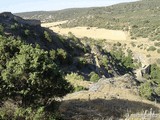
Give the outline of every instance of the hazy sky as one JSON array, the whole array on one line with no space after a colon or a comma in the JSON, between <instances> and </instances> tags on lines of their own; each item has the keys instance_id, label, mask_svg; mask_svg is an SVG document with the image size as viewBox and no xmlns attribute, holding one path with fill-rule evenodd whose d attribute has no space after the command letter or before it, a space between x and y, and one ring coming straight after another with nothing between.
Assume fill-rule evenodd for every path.
<instances>
[{"instance_id":1,"label":"hazy sky","mask_svg":"<svg viewBox=\"0 0 160 120\"><path fill-rule=\"evenodd\" d=\"M124 2L128 2L137 1L135 0L0 0L0 12L9 11L14 13L17 12L33 11L46 10L44 11L53 10L58 10L67 8L84 7L102 6L106 6L118 3Z\"/></svg>"}]
</instances>

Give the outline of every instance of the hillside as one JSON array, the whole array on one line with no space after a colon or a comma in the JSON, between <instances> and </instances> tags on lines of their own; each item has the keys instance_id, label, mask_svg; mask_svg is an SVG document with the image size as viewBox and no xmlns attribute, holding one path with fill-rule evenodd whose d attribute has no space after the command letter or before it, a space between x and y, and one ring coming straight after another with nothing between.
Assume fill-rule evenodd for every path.
<instances>
[{"instance_id":1,"label":"hillside","mask_svg":"<svg viewBox=\"0 0 160 120\"><path fill-rule=\"evenodd\" d=\"M38 19L44 22L48 22L59 21L67 20L69 21L61 26L63 27L67 27L86 26L95 27L118 30L124 30L129 31L132 37L132 39L136 39L138 37L150 38L150 40L159 40L160 38L158 32L159 34L159 30L160 22L159 24L160 14L160 1L158 0L144 0L140 1L131 3L125 3L114 5L107 7L90 8L72 9L67 9L59 11L55 11L43 12L44 11L38 12L20 13L16 14L24 18Z\"/></svg>"},{"instance_id":2,"label":"hillside","mask_svg":"<svg viewBox=\"0 0 160 120\"><path fill-rule=\"evenodd\" d=\"M0 68L0 101L0 119L8 119L13 118L17 119L21 117L24 118L26 113L31 119L38 114L39 110L43 113L41 117L43 118L45 113L52 114L52 112L47 109L49 105L51 105L55 98L63 96L70 92L83 90L87 90L88 88L87 84L91 84L98 81L102 77L108 78L123 75L127 73L133 75L133 68L135 67L131 56L132 54L128 52L126 55L119 49L113 51L109 51L105 50L95 41L88 38L82 40L76 37L70 33L69 37L59 35L46 28L41 27L40 21L34 20L25 20L8 12L0 13L0 52L1 56L0 63L1 63ZM32 117L30 112L34 113ZM14 115L17 111L17 116ZM44 116L49 118L50 116Z\"/></svg>"},{"instance_id":3,"label":"hillside","mask_svg":"<svg viewBox=\"0 0 160 120\"><path fill-rule=\"evenodd\" d=\"M9 12L0 13L0 119L35 120L84 120L123 119L155 119L159 120L160 100L160 46L159 35L160 1L156 0L143 0L135 2L118 4L106 7L90 8L80 8L68 9L57 11L42 11L23 13L18 13L15 15Z\"/></svg>"}]
</instances>

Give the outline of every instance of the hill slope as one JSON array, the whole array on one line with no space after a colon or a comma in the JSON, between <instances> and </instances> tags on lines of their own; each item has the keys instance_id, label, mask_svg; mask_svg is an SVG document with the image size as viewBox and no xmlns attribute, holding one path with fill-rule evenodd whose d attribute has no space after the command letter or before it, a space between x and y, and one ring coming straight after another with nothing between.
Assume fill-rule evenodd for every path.
<instances>
[{"instance_id":1,"label":"hill slope","mask_svg":"<svg viewBox=\"0 0 160 120\"><path fill-rule=\"evenodd\" d=\"M86 117L85 113L89 114L89 117L105 118L111 117L116 118L125 118L126 108L131 107L129 114L130 113L138 113L143 109L148 110L152 107L158 114L159 107L147 101L148 103L124 99L126 93L132 96L129 92L130 90L137 95L132 95L139 100L139 94L138 90L142 90L139 93L148 99L152 100L156 99L159 100L159 73L159 69L156 65L151 67L151 79L139 87L140 82L135 79L133 71L136 67L132 58L132 52L128 51L126 54L122 51L120 43L115 47L108 51L98 44L104 41L97 41L87 38L79 39L70 32L68 37L59 35L46 28L41 28L39 21L31 20L24 20L9 13L0 13L0 52L1 56L0 63L0 104L0 119L8 119L12 118L17 119L21 119L25 118L32 119L35 117L41 119L53 117L53 109L57 106L53 102L56 97L62 97L67 93L73 91L77 91L89 89L89 91L81 91L78 97L74 93L64 97L60 109L59 110L63 118L73 118L74 119ZM127 73L132 75L131 79L125 76L121 78L117 77ZM105 90L108 95L109 98L115 98L116 99L106 100ZM109 111L109 106L115 104L116 105ZM84 98L84 100L73 100L76 99L80 99L81 94ZM94 84L99 78L103 78L99 82ZM92 100L87 101L88 94ZM122 99L116 100L117 96L122 97ZM127 103L123 108L120 104ZM122 96L116 95L121 93L122 90ZM111 85L110 90L106 90ZM96 97L103 98L103 100L98 98ZM109 81L112 83L105 83ZM71 83L74 87L70 86ZM91 85L91 88L88 86ZM105 79L110 78L112 79Z\"/></svg>"},{"instance_id":2,"label":"hill slope","mask_svg":"<svg viewBox=\"0 0 160 120\"><path fill-rule=\"evenodd\" d=\"M19 16L30 19L31 18L38 19L44 22L59 21L66 20L70 20L65 24L61 26L65 27L88 26L92 27L96 27L110 29L126 30L129 31L133 39L137 37L142 37L146 38L147 37L151 39L152 40L160 40L159 31L160 22L159 24L160 14L160 1L158 0L144 0L140 1L131 3L124 3L111 6L107 7L90 8L72 9L61 10L61 11L38 12L18 13Z\"/></svg>"}]
</instances>

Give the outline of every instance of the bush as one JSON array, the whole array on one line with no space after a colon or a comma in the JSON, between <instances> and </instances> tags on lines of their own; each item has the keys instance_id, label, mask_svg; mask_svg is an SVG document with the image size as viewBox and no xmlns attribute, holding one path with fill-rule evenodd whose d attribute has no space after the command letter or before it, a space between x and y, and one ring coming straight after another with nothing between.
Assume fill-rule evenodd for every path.
<instances>
[{"instance_id":1,"label":"bush","mask_svg":"<svg viewBox=\"0 0 160 120\"><path fill-rule=\"evenodd\" d=\"M16 26L15 25L11 25L11 29L14 30L16 29Z\"/></svg>"},{"instance_id":2,"label":"bush","mask_svg":"<svg viewBox=\"0 0 160 120\"><path fill-rule=\"evenodd\" d=\"M79 57L78 59L78 63L77 67L81 69L83 67L87 64L87 62L86 58L82 57Z\"/></svg>"},{"instance_id":3,"label":"bush","mask_svg":"<svg viewBox=\"0 0 160 120\"><path fill-rule=\"evenodd\" d=\"M150 100L152 100L152 96L153 90L151 87L151 83L149 82L145 82L147 83L142 84L139 89L140 89L140 94L141 96Z\"/></svg>"},{"instance_id":4,"label":"bush","mask_svg":"<svg viewBox=\"0 0 160 120\"><path fill-rule=\"evenodd\" d=\"M156 64L152 64L154 65L151 65L151 78L154 79L159 79L160 81L160 66L159 68Z\"/></svg>"},{"instance_id":5,"label":"bush","mask_svg":"<svg viewBox=\"0 0 160 120\"><path fill-rule=\"evenodd\" d=\"M57 65L50 59L47 52L43 50L37 48L33 48L33 47L29 45L25 45L19 41L11 39L12 40L3 38L0 42L4 46L0 46L0 54L1 58L0 63L4 65L0 67L1 72L0 81L0 97L1 101L7 99L12 99L16 101L21 103L21 106L26 106L35 105L33 106L41 105L45 105L50 98L58 97L62 97L63 96L69 92L73 90L69 83L65 80L64 80L62 75L59 70Z\"/></svg>"},{"instance_id":6,"label":"bush","mask_svg":"<svg viewBox=\"0 0 160 120\"><path fill-rule=\"evenodd\" d=\"M90 81L94 82L98 82L98 81L100 78L98 74L94 72L91 72L89 76L90 76Z\"/></svg>"},{"instance_id":7,"label":"bush","mask_svg":"<svg viewBox=\"0 0 160 120\"><path fill-rule=\"evenodd\" d=\"M101 60L101 64L107 69L108 69L108 62L109 64L108 57L107 56L103 56Z\"/></svg>"},{"instance_id":8,"label":"bush","mask_svg":"<svg viewBox=\"0 0 160 120\"><path fill-rule=\"evenodd\" d=\"M121 43L119 42L117 42L117 46L121 46Z\"/></svg>"},{"instance_id":9,"label":"bush","mask_svg":"<svg viewBox=\"0 0 160 120\"><path fill-rule=\"evenodd\" d=\"M54 50L50 50L49 53L51 59L54 60L56 59L56 51Z\"/></svg>"},{"instance_id":10,"label":"bush","mask_svg":"<svg viewBox=\"0 0 160 120\"><path fill-rule=\"evenodd\" d=\"M66 51L60 48L61 49L57 49L57 56L60 61L61 59L61 62L67 58L67 54Z\"/></svg>"},{"instance_id":11,"label":"bush","mask_svg":"<svg viewBox=\"0 0 160 120\"><path fill-rule=\"evenodd\" d=\"M131 42L132 47L136 47L136 44L133 42Z\"/></svg>"},{"instance_id":12,"label":"bush","mask_svg":"<svg viewBox=\"0 0 160 120\"><path fill-rule=\"evenodd\" d=\"M153 46L151 46L146 50L149 51L155 51L157 49Z\"/></svg>"},{"instance_id":13,"label":"bush","mask_svg":"<svg viewBox=\"0 0 160 120\"><path fill-rule=\"evenodd\" d=\"M80 75L77 74L79 73L70 73L72 74L67 74L65 78L66 80L71 81L79 80L82 81L84 80L84 77Z\"/></svg>"},{"instance_id":14,"label":"bush","mask_svg":"<svg viewBox=\"0 0 160 120\"><path fill-rule=\"evenodd\" d=\"M82 86L76 86L74 89L75 92L82 91L82 90L86 90L87 89Z\"/></svg>"},{"instance_id":15,"label":"bush","mask_svg":"<svg viewBox=\"0 0 160 120\"><path fill-rule=\"evenodd\" d=\"M46 39L50 42L52 42L52 39L50 35L47 31L44 31L44 35L45 39Z\"/></svg>"},{"instance_id":16,"label":"bush","mask_svg":"<svg viewBox=\"0 0 160 120\"><path fill-rule=\"evenodd\" d=\"M160 42L156 42L155 44L154 42L154 45L160 47Z\"/></svg>"},{"instance_id":17,"label":"bush","mask_svg":"<svg viewBox=\"0 0 160 120\"><path fill-rule=\"evenodd\" d=\"M18 24L16 23L13 25L11 25L11 29L14 30L16 30L18 28Z\"/></svg>"},{"instance_id":18,"label":"bush","mask_svg":"<svg viewBox=\"0 0 160 120\"><path fill-rule=\"evenodd\" d=\"M160 69L156 64L152 64L154 65L151 65L151 73L146 75L151 79L151 80L141 84L140 88L139 88L140 90L140 94L141 96L146 98L150 100L153 100L160 96Z\"/></svg>"}]
</instances>

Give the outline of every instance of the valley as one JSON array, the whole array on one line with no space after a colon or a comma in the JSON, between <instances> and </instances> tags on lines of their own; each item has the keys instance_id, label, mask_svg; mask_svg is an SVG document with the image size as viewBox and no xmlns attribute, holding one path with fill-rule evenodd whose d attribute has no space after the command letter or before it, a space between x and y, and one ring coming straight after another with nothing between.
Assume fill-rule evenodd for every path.
<instances>
[{"instance_id":1,"label":"valley","mask_svg":"<svg viewBox=\"0 0 160 120\"><path fill-rule=\"evenodd\" d=\"M75 119L83 119L91 117L91 118L99 116L103 118L104 114L111 114L109 108L111 108L118 115L123 114L118 112L119 111L125 111L126 115L128 114L126 110L128 107L132 111L137 111L144 109L149 105L156 105L156 107L160 107L160 105L154 102L149 101L139 96L137 85L136 81L131 76L125 75L120 77L116 77L107 79L102 77L97 83L93 83L85 81L77 82L78 86L79 85L85 86L88 90L73 93L69 94L63 98L63 101L59 109L62 114L70 120L70 116ZM115 45L115 44L120 43L120 46L127 55L127 50L131 50L133 59L137 60L142 66L134 71L136 78L140 81L145 80L142 75L141 71L145 68L142 68L151 64L155 64L160 57L160 54L155 51L150 51L146 50L151 46L154 46L155 42L150 40L147 38L141 38L131 39L131 36L129 32L120 30L110 30L102 28L90 27L88 26L84 27L80 27L64 28L60 26L68 21L57 21L59 22L46 23L42 23L41 26L48 28L58 34L64 36L69 36L72 34L82 40L82 43L85 37L90 38L96 41L99 41L99 45L104 49L111 51ZM136 119L138 118L129 114L128 119ZM121 100L126 102L125 107L120 103ZM93 102L97 101L102 103L98 106ZM93 106L91 111L90 106ZM116 101L110 103L109 101ZM108 103L104 102L108 100ZM130 100L133 103L129 103ZM77 106L74 109L73 106ZM108 117L113 118L109 115ZM114 109L119 109L117 111ZM112 81L113 83L108 82ZM73 83L73 81L70 82ZM108 106L108 108L105 107ZM75 113L76 110L76 115Z\"/></svg>"},{"instance_id":2,"label":"valley","mask_svg":"<svg viewBox=\"0 0 160 120\"><path fill-rule=\"evenodd\" d=\"M54 11L39 11L15 13L7 12L0 13L0 120L77 120L160 120L160 6L160 0L141 0L133 2L123 3L101 7L77 8L72 8Z\"/></svg>"},{"instance_id":3,"label":"valley","mask_svg":"<svg viewBox=\"0 0 160 120\"><path fill-rule=\"evenodd\" d=\"M139 60L143 65L155 63L159 58L159 56L160 54L155 51L147 51L147 50L150 46L154 46L155 41L150 41L149 39L145 38L137 38L136 40L132 39L131 38L130 33L126 31L116 30L111 30L99 28L94 27L90 27L86 26L87 27L82 27L64 28L60 26L68 21L57 21L59 22L46 23L42 23L41 26L44 27L48 28L53 31L61 35L65 35L68 36L70 32L71 33L77 37L79 38L83 38L86 37L94 39L94 40L103 41L102 46L107 49L107 44L111 44L112 46L117 43L121 43L124 48L124 52L125 51L128 49L130 49L133 53L135 57L135 59L139 59ZM105 45L106 43L106 47ZM157 48L158 50L158 47ZM148 56L150 57L147 57Z\"/></svg>"}]
</instances>

